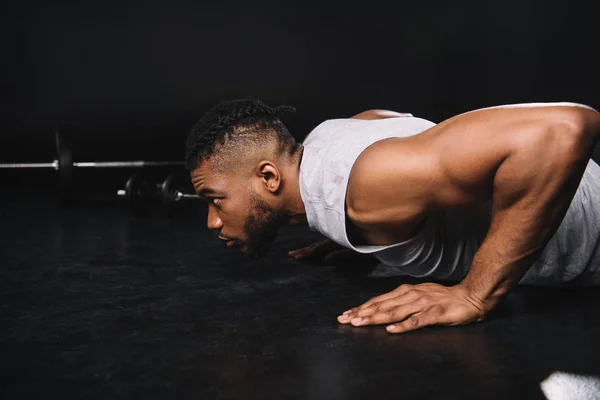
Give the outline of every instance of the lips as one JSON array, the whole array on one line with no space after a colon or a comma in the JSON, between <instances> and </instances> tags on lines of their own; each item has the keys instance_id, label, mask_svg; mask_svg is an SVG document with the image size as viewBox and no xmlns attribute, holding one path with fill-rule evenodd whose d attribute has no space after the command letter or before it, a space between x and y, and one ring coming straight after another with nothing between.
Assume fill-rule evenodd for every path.
<instances>
[{"instance_id":1,"label":"lips","mask_svg":"<svg viewBox=\"0 0 600 400\"><path fill-rule=\"evenodd\" d=\"M235 239L226 238L226 237L219 236L219 240L220 239L226 242L227 243L225 243L227 247L240 246L240 248L243 244L243 241Z\"/></svg>"}]
</instances>

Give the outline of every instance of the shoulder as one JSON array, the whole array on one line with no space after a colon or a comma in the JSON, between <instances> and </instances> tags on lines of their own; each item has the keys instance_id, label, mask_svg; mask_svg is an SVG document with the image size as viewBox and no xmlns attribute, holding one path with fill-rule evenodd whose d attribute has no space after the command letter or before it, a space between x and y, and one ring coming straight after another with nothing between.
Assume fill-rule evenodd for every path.
<instances>
[{"instance_id":1,"label":"shoulder","mask_svg":"<svg viewBox=\"0 0 600 400\"><path fill-rule=\"evenodd\" d=\"M384 139L373 144L362 152L352 167L348 182L346 197L347 216L354 223L364 228L385 224L400 225L404 222L422 217L431 207L432 199L439 173L435 154L427 150L426 137L419 135L409 137Z\"/></svg>"}]
</instances>

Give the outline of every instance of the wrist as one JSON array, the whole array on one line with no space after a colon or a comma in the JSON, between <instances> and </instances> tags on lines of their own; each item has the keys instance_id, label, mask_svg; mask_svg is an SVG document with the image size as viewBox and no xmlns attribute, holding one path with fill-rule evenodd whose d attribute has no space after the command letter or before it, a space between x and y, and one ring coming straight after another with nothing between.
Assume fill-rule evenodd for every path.
<instances>
[{"instance_id":1,"label":"wrist","mask_svg":"<svg viewBox=\"0 0 600 400\"><path fill-rule=\"evenodd\" d=\"M455 286L456 290L460 291L462 297L480 311L482 318L486 316L500 301L503 295L500 292L492 290L487 290L481 286L475 285L466 279L456 285Z\"/></svg>"}]
</instances>

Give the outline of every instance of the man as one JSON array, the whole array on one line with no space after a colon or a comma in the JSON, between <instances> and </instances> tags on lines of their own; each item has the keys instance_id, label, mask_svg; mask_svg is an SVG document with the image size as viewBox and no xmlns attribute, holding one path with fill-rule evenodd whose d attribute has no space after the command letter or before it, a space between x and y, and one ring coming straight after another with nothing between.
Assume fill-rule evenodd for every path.
<instances>
[{"instance_id":1,"label":"man","mask_svg":"<svg viewBox=\"0 0 600 400\"><path fill-rule=\"evenodd\" d=\"M377 257L382 263L379 274L407 275L458 282L450 286L431 283L404 285L341 314L337 321L356 326L387 324L387 332L400 333L431 325L458 325L482 320L507 292L518 283L545 285L600 283L600 167L589 158L600 135L600 114L587 106L570 103L544 103L495 107L467 112L436 125L430 121L388 111L370 110L348 119L327 120L315 128L302 144L297 143L277 116L291 107L272 108L257 100L247 99L219 103L195 124L187 139L187 164L196 193L208 202L208 224L228 246L239 246L251 259L264 256L280 225L306 223L339 246ZM299 258L333 246L328 242L290 253Z\"/></svg>"}]
</instances>

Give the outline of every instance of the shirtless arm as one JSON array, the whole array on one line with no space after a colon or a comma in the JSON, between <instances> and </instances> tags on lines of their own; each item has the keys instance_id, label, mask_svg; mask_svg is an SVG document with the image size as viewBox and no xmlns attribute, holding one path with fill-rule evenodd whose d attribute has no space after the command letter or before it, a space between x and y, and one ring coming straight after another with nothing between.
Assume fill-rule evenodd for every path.
<instances>
[{"instance_id":1,"label":"shirtless arm","mask_svg":"<svg viewBox=\"0 0 600 400\"><path fill-rule=\"evenodd\" d=\"M500 108L470 112L450 119L416 136L404 139L390 139L376 143L363 152L355 164L350 177L347 198L347 216L372 240L385 241L393 232L408 227L432 210L467 206L492 199L492 226L475 256L468 274L460 284L448 287L432 283L401 286L394 291L372 299L361 306L348 311L337 319L342 323L351 323L355 326L396 323L387 327L389 332L403 332L435 324L457 325L481 320L522 277L559 226L577 188L600 132L600 114L585 107Z\"/></svg>"}]
</instances>

